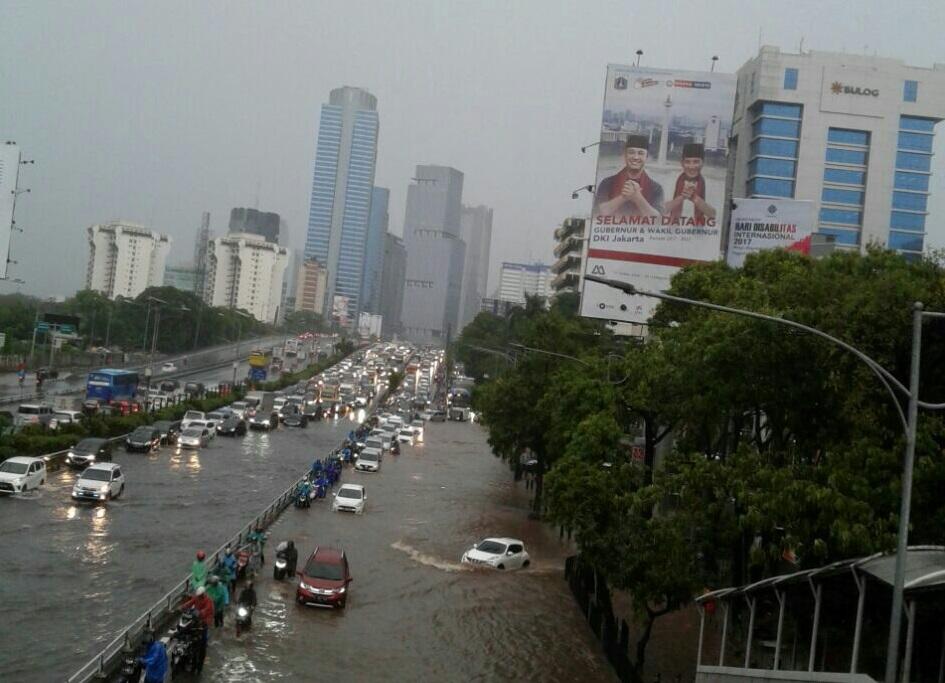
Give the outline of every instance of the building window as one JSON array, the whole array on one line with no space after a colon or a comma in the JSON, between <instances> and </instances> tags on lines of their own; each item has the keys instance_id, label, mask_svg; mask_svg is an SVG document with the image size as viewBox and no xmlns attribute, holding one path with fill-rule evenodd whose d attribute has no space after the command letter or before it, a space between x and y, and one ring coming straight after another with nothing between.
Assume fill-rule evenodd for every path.
<instances>
[{"instance_id":1,"label":"building window","mask_svg":"<svg viewBox=\"0 0 945 683\"><path fill-rule=\"evenodd\" d=\"M794 184L793 180L785 180L762 177L757 177L748 182L748 194L752 197L760 196L765 197L772 197L793 198L794 192Z\"/></svg>"},{"instance_id":2,"label":"building window","mask_svg":"<svg viewBox=\"0 0 945 683\"><path fill-rule=\"evenodd\" d=\"M911 80L904 81L903 94L903 101L908 102L916 102L917 100L918 82Z\"/></svg>"},{"instance_id":3,"label":"building window","mask_svg":"<svg viewBox=\"0 0 945 683\"><path fill-rule=\"evenodd\" d=\"M848 230L840 228L830 227L820 227L818 231L819 233L833 236L837 244L849 246L858 246L860 237L859 230Z\"/></svg>"},{"instance_id":4,"label":"building window","mask_svg":"<svg viewBox=\"0 0 945 683\"><path fill-rule=\"evenodd\" d=\"M774 102L759 102L753 108L753 135L748 171L749 179L746 193L750 196L793 198L794 194L802 110L802 105Z\"/></svg>"},{"instance_id":5,"label":"building window","mask_svg":"<svg viewBox=\"0 0 945 683\"><path fill-rule=\"evenodd\" d=\"M865 131L835 128L828 129L828 143L836 143L849 145L868 146L869 142L869 132Z\"/></svg>"},{"instance_id":6,"label":"building window","mask_svg":"<svg viewBox=\"0 0 945 683\"><path fill-rule=\"evenodd\" d=\"M889 237L888 246L893 249L909 251L916 251L921 252L923 249L924 238L922 234L916 233L910 233L891 231Z\"/></svg>"},{"instance_id":7,"label":"building window","mask_svg":"<svg viewBox=\"0 0 945 683\"><path fill-rule=\"evenodd\" d=\"M770 136L797 139L799 138L800 122L796 121L773 118L762 117L757 120L753 127L754 136Z\"/></svg>"},{"instance_id":8,"label":"building window","mask_svg":"<svg viewBox=\"0 0 945 683\"><path fill-rule=\"evenodd\" d=\"M854 150L834 147L827 147L826 160L829 163L835 163L861 166L865 166L867 157L867 151Z\"/></svg>"},{"instance_id":9,"label":"building window","mask_svg":"<svg viewBox=\"0 0 945 683\"><path fill-rule=\"evenodd\" d=\"M827 203L846 204L858 206L862 206L864 201L864 192L853 190L824 187L822 191L822 201Z\"/></svg>"},{"instance_id":10,"label":"building window","mask_svg":"<svg viewBox=\"0 0 945 683\"><path fill-rule=\"evenodd\" d=\"M751 146L751 157L762 156L782 157L792 159L796 159L798 155L798 144L796 141L763 137L755 139Z\"/></svg>"},{"instance_id":11,"label":"building window","mask_svg":"<svg viewBox=\"0 0 945 683\"><path fill-rule=\"evenodd\" d=\"M858 246L861 241L860 232L862 228L866 185L866 173L869 156L870 132L839 128L828 128L821 201L819 232L835 236L836 243L842 246Z\"/></svg>"},{"instance_id":12,"label":"building window","mask_svg":"<svg viewBox=\"0 0 945 683\"><path fill-rule=\"evenodd\" d=\"M898 147L902 150L909 150L925 152L931 152L932 148L933 136L931 135L900 131L898 137Z\"/></svg>"},{"instance_id":13,"label":"building window","mask_svg":"<svg viewBox=\"0 0 945 683\"><path fill-rule=\"evenodd\" d=\"M894 175L894 188L899 189L927 192L929 188L930 174L896 171Z\"/></svg>"},{"instance_id":14,"label":"building window","mask_svg":"<svg viewBox=\"0 0 945 683\"><path fill-rule=\"evenodd\" d=\"M775 159L763 157L759 157L752 160L749 165L749 176L753 177L757 175L770 176L785 178L794 178L796 165L794 161L783 159Z\"/></svg>"},{"instance_id":15,"label":"building window","mask_svg":"<svg viewBox=\"0 0 945 683\"><path fill-rule=\"evenodd\" d=\"M896 168L930 173L931 165L931 155L899 151L896 156Z\"/></svg>"},{"instance_id":16,"label":"building window","mask_svg":"<svg viewBox=\"0 0 945 683\"><path fill-rule=\"evenodd\" d=\"M890 227L894 228L912 231L923 231L925 224L925 215L920 213L915 213L893 210L891 213Z\"/></svg>"},{"instance_id":17,"label":"building window","mask_svg":"<svg viewBox=\"0 0 945 683\"><path fill-rule=\"evenodd\" d=\"M914 211L925 212L927 208L928 195L924 193L898 191L894 191L892 204L893 208Z\"/></svg>"},{"instance_id":18,"label":"building window","mask_svg":"<svg viewBox=\"0 0 945 683\"><path fill-rule=\"evenodd\" d=\"M824 173L824 182L859 185L865 185L865 172L851 170L832 168L827 167Z\"/></svg>"},{"instance_id":19,"label":"building window","mask_svg":"<svg viewBox=\"0 0 945 683\"><path fill-rule=\"evenodd\" d=\"M794 68L786 68L784 72L784 81L783 88L786 90L797 90L798 74L798 69Z\"/></svg>"}]
</instances>

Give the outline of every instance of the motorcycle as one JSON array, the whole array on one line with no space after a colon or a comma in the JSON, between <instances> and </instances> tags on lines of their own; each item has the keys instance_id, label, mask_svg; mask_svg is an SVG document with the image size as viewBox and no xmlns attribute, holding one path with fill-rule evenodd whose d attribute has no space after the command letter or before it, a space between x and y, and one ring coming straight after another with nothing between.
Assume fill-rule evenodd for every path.
<instances>
[{"instance_id":1,"label":"motorcycle","mask_svg":"<svg viewBox=\"0 0 945 683\"><path fill-rule=\"evenodd\" d=\"M183 612L176 625L170 632L170 645L168 649L168 663L173 677L181 672L196 673L201 666L200 662L204 625L201 621L195 609L191 608Z\"/></svg>"},{"instance_id":2,"label":"motorcycle","mask_svg":"<svg viewBox=\"0 0 945 683\"><path fill-rule=\"evenodd\" d=\"M396 442L392 445L391 450L391 454L394 455L399 455L401 451L400 452L400 447L399 442Z\"/></svg>"},{"instance_id":3,"label":"motorcycle","mask_svg":"<svg viewBox=\"0 0 945 683\"><path fill-rule=\"evenodd\" d=\"M297 552L294 548L294 545L287 541L283 541L277 546L276 557L273 572L273 579L282 581L286 576L292 576L295 574L297 561Z\"/></svg>"},{"instance_id":4,"label":"motorcycle","mask_svg":"<svg viewBox=\"0 0 945 683\"><path fill-rule=\"evenodd\" d=\"M307 492L301 488L296 493L294 504L296 508L309 508L311 503L312 495L311 488Z\"/></svg>"},{"instance_id":5,"label":"motorcycle","mask_svg":"<svg viewBox=\"0 0 945 683\"><path fill-rule=\"evenodd\" d=\"M125 649L122 658L122 665L119 672L117 683L138 683L142 678L144 671L140 658L147 654L147 646L143 644L136 649L130 648Z\"/></svg>"},{"instance_id":6,"label":"motorcycle","mask_svg":"<svg viewBox=\"0 0 945 683\"><path fill-rule=\"evenodd\" d=\"M244 632L250 629L252 622L252 617L253 609L252 605L242 604L238 604L236 611L235 625L236 631L236 637L238 637Z\"/></svg>"}]
</instances>

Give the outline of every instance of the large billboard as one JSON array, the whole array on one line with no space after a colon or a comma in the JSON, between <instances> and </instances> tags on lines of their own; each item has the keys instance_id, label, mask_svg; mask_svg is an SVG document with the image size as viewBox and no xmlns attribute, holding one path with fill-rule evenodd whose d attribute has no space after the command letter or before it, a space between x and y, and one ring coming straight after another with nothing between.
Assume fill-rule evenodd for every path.
<instances>
[{"instance_id":1,"label":"large billboard","mask_svg":"<svg viewBox=\"0 0 945 683\"><path fill-rule=\"evenodd\" d=\"M747 254L767 249L782 248L806 254L810 253L811 235L814 231L815 211L813 201L786 199L733 199L727 254L727 263L734 267L742 267Z\"/></svg>"},{"instance_id":2,"label":"large billboard","mask_svg":"<svg viewBox=\"0 0 945 683\"><path fill-rule=\"evenodd\" d=\"M623 281L648 290L667 290L671 276L685 265L719 259L728 149L736 82L735 75L608 65L594 197L585 272ZM581 315L626 322L646 323L658 300L631 296L597 283L584 281Z\"/></svg>"},{"instance_id":3,"label":"large billboard","mask_svg":"<svg viewBox=\"0 0 945 683\"><path fill-rule=\"evenodd\" d=\"M20 164L20 154L19 147L14 144L0 144L0 280L8 278L7 270L12 232L14 208L16 197L17 178Z\"/></svg>"}]
</instances>

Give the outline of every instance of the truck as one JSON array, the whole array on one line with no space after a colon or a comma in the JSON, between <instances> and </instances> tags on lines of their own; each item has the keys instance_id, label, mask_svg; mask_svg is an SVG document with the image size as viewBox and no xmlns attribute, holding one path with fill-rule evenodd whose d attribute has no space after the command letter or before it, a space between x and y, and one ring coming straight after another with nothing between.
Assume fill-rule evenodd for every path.
<instances>
[{"instance_id":1,"label":"truck","mask_svg":"<svg viewBox=\"0 0 945 683\"><path fill-rule=\"evenodd\" d=\"M268 368L269 364L269 354L265 351L261 349L255 349L249 354L248 362L251 368Z\"/></svg>"},{"instance_id":2,"label":"truck","mask_svg":"<svg viewBox=\"0 0 945 683\"><path fill-rule=\"evenodd\" d=\"M339 388L338 384L332 383L327 383L322 386L320 399L324 402L333 402L339 400Z\"/></svg>"}]
</instances>

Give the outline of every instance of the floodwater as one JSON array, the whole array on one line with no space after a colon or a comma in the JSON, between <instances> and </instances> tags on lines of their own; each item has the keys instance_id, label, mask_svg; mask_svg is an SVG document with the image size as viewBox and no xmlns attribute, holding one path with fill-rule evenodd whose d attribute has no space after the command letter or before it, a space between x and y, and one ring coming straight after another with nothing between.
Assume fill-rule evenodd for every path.
<instances>
[{"instance_id":1,"label":"floodwater","mask_svg":"<svg viewBox=\"0 0 945 683\"><path fill-rule=\"evenodd\" d=\"M344 680L615 681L563 580L563 559L569 552L552 531L527 516L528 494L513 482L507 467L490 454L482 428L466 423L427 424L425 445L404 446L401 456L385 456L380 473L344 472L343 481L365 484L368 498L364 516L330 512L327 498L306 510L288 509L271 528L266 561L257 588L260 603L250 632L236 640L231 612L223 629L214 631L202 679L213 681L312 680L326 676ZM308 429L249 434L244 440L220 437L196 454L164 448L153 456L117 453L129 482L123 497L105 506L74 505L68 497L74 474L57 472L39 493L0 500L0 666L5 681L62 681L184 576L197 548L212 550L259 512L316 457L323 457L353 426L345 421L312 424ZM334 612L298 606L294 600L295 581L274 582L271 571L275 545L286 538L296 541L301 564L317 543L346 549L354 578L346 609ZM533 560L529 569L513 572L473 570L459 563L463 550L489 534L522 538Z\"/></svg>"}]
</instances>

